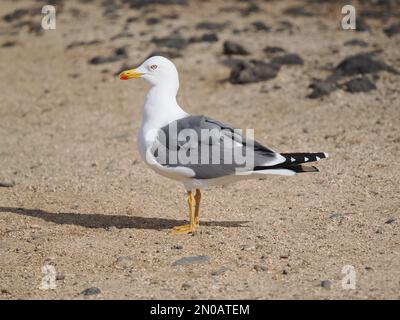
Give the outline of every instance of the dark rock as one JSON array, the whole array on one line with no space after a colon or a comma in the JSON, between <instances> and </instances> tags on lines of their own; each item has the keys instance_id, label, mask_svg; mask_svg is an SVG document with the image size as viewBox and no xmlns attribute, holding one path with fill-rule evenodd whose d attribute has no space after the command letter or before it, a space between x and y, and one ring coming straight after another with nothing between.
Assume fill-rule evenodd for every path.
<instances>
[{"instance_id":1,"label":"dark rock","mask_svg":"<svg viewBox=\"0 0 400 320\"><path fill-rule=\"evenodd\" d=\"M393 24L387 28L384 29L384 33L389 37L391 37L399 33L400 33L400 23L395 23Z\"/></svg>"},{"instance_id":2,"label":"dark rock","mask_svg":"<svg viewBox=\"0 0 400 320\"><path fill-rule=\"evenodd\" d=\"M354 55L350 56L341 61L335 69L334 73L334 77L350 76L354 75L361 74L375 73L381 71L387 71L392 73L399 74L399 72L395 69L384 62L373 58L373 53L361 53Z\"/></svg>"},{"instance_id":3,"label":"dark rock","mask_svg":"<svg viewBox=\"0 0 400 320\"><path fill-rule=\"evenodd\" d=\"M296 54L285 54L287 55L280 56L273 59L272 60L271 62L274 63L281 65L303 65L304 63L303 59L298 55Z\"/></svg>"},{"instance_id":4,"label":"dark rock","mask_svg":"<svg viewBox=\"0 0 400 320\"><path fill-rule=\"evenodd\" d=\"M284 53L286 51L283 48L275 46L268 46L264 48L263 51L268 54Z\"/></svg>"},{"instance_id":5,"label":"dark rock","mask_svg":"<svg viewBox=\"0 0 400 320\"><path fill-rule=\"evenodd\" d=\"M81 46L87 46L92 45L99 44L102 42L99 40L94 39L96 40L86 41L75 41L67 45L66 49L70 49Z\"/></svg>"},{"instance_id":6,"label":"dark rock","mask_svg":"<svg viewBox=\"0 0 400 320\"><path fill-rule=\"evenodd\" d=\"M256 21L252 23L252 26L258 31L270 31L271 29L272 28L264 23L265 22L260 21Z\"/></svg>"},{"instance_id":7,"label":"dark rock","mask_svg":"<svg viewBox=\"0 0 400 320\"><path fill-rule=\"evenodd\" d=\"M6 22L10 23L14 21L22 18L30 13L31 12L27 9L17 9L12 12L8 14L6 14L3 18Z\"/></svg>"},{"instance_id":8,"label":"dark rock","mask_svg":"<svg viewBox=\"0 0 400 320\"><path fill-rule=\"evenodd\" d=\"M188 45L189 44L188 40L184 38L179 35L170 35L170 36L159 38L156 37L152 39L152 43L153 42L157 45L180 50L185 49Z\"/></svg>"},{"instance_id":9,"label":"dark rock","mask_svg":"<svg viewBox=\"0 0 400 320\"><path fill-rule=\"evenodd\" d=\"M249 61L238 61L232 65L229 81L234 84L241 84L252 83L261 81L265 81L276 77L280 69L280 66L276 64L268 63L258 60L251 60Z\"/></svg>"},{"instance_id":10,"label":"dark rock","mask_svg":"<svg viewBox=\"0 0 400 320\"><path fill-rule=\"evenodd\" d=\"M170 248L173 249L179 250L183 249L183 246L182 245L174 245Z\"/></svg>"},{"instance_id":11,"label":"dark rock","mask_svg":"<svg viewBox=\"0 0 400 320\"><path fill-rule=\"evenodd\" d=\"M208 22L201 22L196 25L196 29L203 30L221 31L228 25L226 23Z\"/></svg>"},{"instance_id":12,"label":"dark rock","mask_svg":"<svg viewBox=\"0 0 400 320\"><path fill-rule=\"evenodd\" d=\"M370 31L370 27L368 26L363 18L359 17L357 17L356 22L356 27L355 31L359 32L363 32Z\"/></svg>"},{"instance_id":13,"label":"dark rock","mask_svg":"<svg viewBox=\"0 0 400 320\"><path fill-rule=\"evenodd\" d=\"M4 48L14 47L16 44L16 42L14 41L7 41L3 43L2 46Z\"/></svg>"},{"instance_id":14,"label":"dark rock","mask_svg":"<svg viewBox=\"0 0 400 320\"><path fill-rule=\"evenodd\" d=\"M150 17L152 18L148 18L146 21L146 24L149 25L154 25L159 23L160 21L160 19L155 17Z\"/></svg>"},{"instance_id":15,"label":"dark rock","mask_svg":"<svg viewBox=\"0 0 400 320\"><path fill-rule=\"evenodd\" d=\"M83 294L85 296L97 295L101 293L101 290L99 288L95 287L91 287L89 288L88 288L81 292L81 294Z\"/></svg>"},{"instance_id":16,"label":"dark rock","mask_svg":"<svg viewBox=\"0 0 400 320\"><path fill-rule=\"evenodd\" d=\"M349 81L344 84L345 87L345 91L352 92L350 93L365 92L369 92L369 91L377 89L376 85L370 80L369 79L365 77L360 77L362 78L357 78L349 80Z\"/></svg>"},{"instance_id":17,"label":"dark rock","mask_svg":"<svg viewBox=\"0 0 400 320\"><path fill-rule=\"evenodd\" d=\"M250 3L246 8L242 9L239 10L242 16L247 16L253 13L260 12L261 10L259 6L254 3Z\"/></svg>"},{"instance_id":18,"label":"dark rock","mask_svg":"<svg viewBox=\"0 0 400 320\"><path fill-rule=\"evenodd\" d=\"M297 16L309 17L314 15L314 14L306 10L307 9L303 6L293 6L295 7L291 7L284 10L284 13L290 15L298 17Z\"/></svg>"},{"instance_id":19,"label":"dark rock","mask_svg":"<svg viewBox=\"0 0 400 320\"><path fill-rule=\"evenodd\" d=\"M354 46L367 47L368 45L368 43L360 39L351 39L353 40L346 41L344 44L344 46Z\"/></svg>"},{"instance_id":20,"label":"dark rock","mask_svg":"<svg viewBox=\"0 0 400 320\"><path fill-rule=\"evenodd\" d=\"M312 99L319 98L326 95L330 94L332 92L337 89L337 85L334 81L326 80L315 80L315 81L311 83L309 87L313 89L312 93L307 96Z\"/></svg>"},{"instance_id":21,"label":"dark rock","mask_svg":"<svg viewBox=\"0 0 400 320\"><path fill-rule=\"evenodd\" d=\"M125 49L123 48L118 48L113 52L115 53L111 56L103 57L105 56L97 56L89 60L89 63L92 64L96 65L101 64L114 62L127 58L128 56Z\"/></svg>"},{"instance_id":22,"label":"dark rock","mask_svg":"<svg viewBox=\"0 0 400 320\"><path fill-rule=\"evenodd\" d=\"M202 36L198 37L191 37L189 40L189 42L193 43L204 42L216 42L219 40L217 34L213 33L209 33L207 34L203 34Z\"/></svg>"},{"instance_id":23,"label":"dark rock","mask_svg":"<svg viewBox=\"0 0 400 320\"><path fill-rule=\"evenodd\" d=\"M196 264L208 263L210 260L209 256L201 255L199 256L191 256L182 258L172 263L172 266L183 266L187 265Z\"/></svg>"},{"instance_id":24,"label":"dark rock","mask_svg":"<svg viewBox=\"0 0 400 320\"><path fill-rule=\"evenodd\" d=\"M177 58L182 57L182 54L180 52L171 50L164 50L162 51L154 51L149 54L146 59L151 57L154 56L161 56L165 57L169 59L173 59Z\"/></svg>"},{"instance_id":25,"label":"dark rock","mask_svg":"<svg viewBox=\"0 0 400 320\"><path fill-rule=\"evenodd\" d=\"M250 53L241 45L237 43L230 41L225 41L223 44L223 53L227 55L246 55Z\"/></svg>"},{"instance_id":26,"label":"dark rock","mask_svg":"<svg viewBox=\"0 0 400 320\"><path fill-rule=\"evenodd\" d=\"M395 218L390 218L384 223L387 224L392 224L396 222L398 220Z\"/></svg>"},{"instance_id":27,"label":"dark rock","mask_svg":"<svg viewBox=\"0 0 400 320\"><path fill-rule=\"evenodd\" d=\"M8 188L13 187L15 186L15 182L13 181L0 181L0 187L3 187Z\"/></svg>"},{"instance_id":28,"label":"dark rock","mask_svg":"<svg viewBox=\"0 0 400 320\"><path fill-rule=\"evenodd\" d=\"M134 36L134 34L126 31L123 31L115 35L110 38L111 41L122 38L133 38Z\"/></svg>"},{"instance_id":29,"label":"dark rock","mask_svg":"<svg viewBox=\"0 0 400 320\"><path fill-rule=\"evenodd\" d=\"M320 286L326 289L330 289L331 287L331 281L329 280L323 280L322 282L321 280Z\"/></svg>"},{"instance_id":30,"label":"dark rock","mask_svg":"<svg viewBox=\"0 0 400 320\"><path fill-rule=\"evenodd\" d=\"M123 3L127 3L132 8L141 8L146 6L161 5L185 5L187 4L187 0L123 0Z\"/></svg>"}]
</instances>

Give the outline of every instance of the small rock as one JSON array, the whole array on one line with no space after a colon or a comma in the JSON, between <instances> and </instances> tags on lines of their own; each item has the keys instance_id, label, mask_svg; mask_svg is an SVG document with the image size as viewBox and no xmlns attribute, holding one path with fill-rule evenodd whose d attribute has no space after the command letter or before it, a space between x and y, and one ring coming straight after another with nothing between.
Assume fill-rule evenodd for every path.
<instances>
[{"instance_id":1,"label":"small rock","mask_svg":"<svg viewBox=\"0 0 400 320\"><path fill-rule=\"evenodd\" d=\"M299 55L295 54L285 54L287 55L280 56L273 59L272 60L271 62L274 63L281 65L303 65L304 63L304 61Z\"/></svg>"},{"instance_id":2,"label":"small rock","mask_svg":"<svg viewBox=\"0 0 400 320\"><path fill-rule=\"evenodd\" d=\"M204 255L199 255L201 256L191 256L182 258L172 263L172 266L181 266L195 264L207 263L211 260L210 259L208 256Z\"/></svg>"},{"instance_id":3,"label":"small rock","mask_svg":"<svg viewBox=\"0 0 400 320\"><path fill-rule=\"evenodd\" d=\"M354 46L367 47L368 45L368 43L367 42L360 39L351 39L353 40L346 41L344 44L344 46Z\"/></svg>"},{"instance_id":4,"label":"small rock","mask_svg":"<svg viewBox=\"0 0 400 320\"><path fill-rule=\"evenodd\" d=\"M183 247L182 245L174 245L170 248L173 249L179 250L184 248Z\"/></svg>"},{"instance_id":5,"label":"small rock","mask_svg":"<svg viewBox=\"0 0 400 320\"><path fill-rule=\"evenodd\" d=\"M263 51L268 54L285 53L285 50L283 48L275 46L268 46L264 48Z\"/></svg>"},{"instance_id":6,"label":"small rock","mask_svg":"<svg viewBox=\"0 0 400 320\"><path fill-rule=\"evenodd\" d=\"M65 277L65 273L61 272L57 272L56 276L56 280L60 281L64 280L66 276Z\"/></svg>"},{"instance_id":7,"label":"small rock","mask_svg":"<svg viewBox=\"0 0 400 320\"><path fill-rule=\"evenodd\" d=\"M276 77L280 69L280 66L276 64L268 63L258 60L251 60L249 61L238 61L232 66L229 81L234 84L241 84L252 83L256 82L265 81Z\"/></svg>"},{"instance_id":8,"label":"small rock","mask_svg":"<svg viewBox=\"0 0 400 320\"><path fill-rule=\"evenodd\" d=\"M282 272L283 275L287 275L288 273L289 272L285 269L283 269Z\"/></svg>"},{"instance_id":9,"label":"small rock","mask_svg":"<svg viewBox=\"0 0 400 320\"><path fill-rule=\"evenodd\" d=\"M114 232L118 231L118 228L114 226L111 226L106 229L106 230L110 232Z\"/></svg>"},{"instance_id":10,"label":"small rock","mask_svg":"<svg viewBox=\"0 0 400 320\"><path fill-rule=\"evenodd\" d=\"M13 181L0 181L0 187L4 187L8 188L13 187L15 186L15 182Z\"/></svg>"},{"instance_id":11,"label":"small rock","mask_svg":"<svg viewBox=\"0 0 400 320\"><path fill-rule=\"evenodd\" d=\"M181 287L183 290L187 290L195 286L194 285L191 281L186 281L188 282L183 283Z\"/></svg>"},{"instance_id":12,"label":"small rock","mask_svg":"<svg viewBox=\"0 0 400 320\"><path fill-rule=\"evenodd\" d=\"M81 292L81 294L83 294L85 296L97 295L101 293L101 290L97 287L92 287L88 288Z\"/></svg>"},{"instance_id":13,"label":"small rock","mask_svg":"<svg viewBox=\"0 0 400 320\"><path fill-rule=\"evenodd\" d=\"M124 256L120 256L118 257L117 258L115 264L117 268L125 269L133 265L133 259L130 257Z\"/></svg>"},{"instance_id":14,"label":"small rock","mask_svg":"<svg viewBox=\"0 0 400 320\"><path fill-rule=\"evenodd\" d=\"M329 280L323 280L322 282L321 280L320 286L326 289L330 289L331 287L331 281Z\"/></svg>"},{"instance_id":15,"label":"small rock","mask_svg":"<svg viewBox=\"0 0 400 320\"><path fill-rule=\"evenodd\" d=\"M7 41L3 43L2 46L4 48L12 47L16 45L17 43L14 41Z\"/></svg>"},{"instance_id":16,"label":"small rock","mask_svg":"<svg viewBox=\"0 0 400 320\"><path fill-rule=\"evenodd\" d=\"M225 23L210 22L204 21L206 22L201 22L196 25L196 29L202 30L206 30L221 31L228 25Z\"/></svg>"},{"instance_id":17,"label":"small rock","mask_svg":"<svg viewBox=\"0 0 400 320\"><path fill-rule=\"evenodd\" d=\"M124 2L128 3L131 8L141 8L146 6L161 5L185 5L187 4L187 0L124 0Z\"/></svg>"},{"instance_id":18,"label":"small rock","mask_svg":"<svg viewBox=\"0 0 400 320\"><path fill-rule=\"evenodd\" d=\"M266 271L268 270L266 266L260 265L255 265L254 264L253 269L258 272L262 271Z\"/></svg>"},{"instance_id":19,"label":"small rock","mask_svg":"<svg viewBox=\"0 0 400 320\"><path fill-rule=\"evenodd\" d=\"M255 29L257 31L267 31L267 32L271 30L271 27L266 25L264 22L260 21L256 21L252 23L252 25Z\"/></svg>"},{"instance_id":20,"label":"small rock","mask_svg":"<svg viewBox=\"0 0 400 320\"><path fill-rule=\"evenodd\" d=\"M197 37L191 37L189 40L190 43L207 42L216 42L219 40L217 34L213 33L210 33L206 34L201 35L203 36Z\"/></svg>"},{"instance_id":21,"label":"small rock","mask_svg":"<svg viewBox=\"0 0 400 320\"><path fill-rule=\"evenodd\" d=\"M7 14L3 17L4 21L8 22L9 23L14 21L20 19L26 15L29 14L29 10L25 9L17 9L12 12L8 14Z\"/></svg>"},{"instance_id":22,"label":"small rock","mask_svg":"<svg viewBox=\"0 0 400 320\"><path fill-rule=\"evenodd\" d=\"M159 23L160 21L160 19L155 17L151 17L147 19L146 22L147 25L154 25Z\"/></svg>"},{"instance_id":23,"label":"small rock","mask_svg":"<svg viewBox=\"0 0 400 320\"><path fill-rule=\"evenodd\" d=\"M114 52L114 54L110 56L97 56L89 60L89 63L92 64L96 65L101 64L110 63L114 62L127 58L128 55L127 54L125 49L123 48L117 48Z\"/></svg>"},{"instance_id":24,"label":"small rock","mask_svg":"<svg viewBox=\"0 0 400 320\"><path fill-rule=\"evenodd\" d=\"M334 73L334 77L338 77L349 76L360 74L376 73L382 71L387 71L392 73L399 74L397 70L382 61L374 59L372 53L362 53L347 57L339 63L335 69Z\"/></svg>"},{"instance_id":25,"label":"small rock","mask_svg":"<svg viewBox=\"0 0 400 320\"><path fill-rule=\"evenodd\" d=\"M180 52L172 50L164 50L162 51L154 51L150 53L146 59L147 59L153 56L161 56L165 57L169 59L175 59L183 56L182 55Z\"/></svg>"},{"instance_id":26,"label":"small rock","mask_svg":"<svg viewBox=\"0 0 400 320\"><path fill-rule=\"evenodd\" d=\"M377 88L375 84L372 81L365 77L361 77L363 78L358 78L352 79L345 83L344 85L345 87L345 91L347 91L351 93L364 92L368 92L372 90L376 90Z\"/></svg>"},{"instance_id":27,"label":"small rock","mask_svg":"<svg viewBox=\"0 0 400 320\"><path fill-rule=\"evenodd\" d=\"M399 33L400 33L400 23L395 23L388 27L389 28L384 29L384 33L389 37L391 37Z\"/></svg>"},{"instance_id":28,"label":"small rock","mask_svg":"<svg viewBox=\"0 0 400 320\"><path fill-rule=\"evenodd\" d=\"M246 55L250 53L241 45L232 41L225 41L223 44L223 53L227 55Z\"/></svg>"},{"instance_id":29,"label":"small rock","mask_svg":"<svg viewBox=\"0 0 400 320\"><path fill-rule=\"evenodd\" d=\"M396 222L398 220L395 218L390 218L384 223L387 224L392 224Z\"/></svg>"},{"instance_id":30,"label":"small rock","mask_svg":"<svg viewBox=\"0 0 400 320\"><path fill-rule=\"evenodd\" d=\"M241 248L241 250L246 251L253 251L257 248L253 245L242 245Z\"/></svg>"},{"instance_id":31,"label":"small rock","mask_svg":"<svg viewBox=\"0 0 400 320\"><path fill-rule=\"evenodd\" d=\"M309 17L314 15L314 14L306 10L305 6L293 6L295 7L290 7L284 10L284 13L290 15L298 17L298 16Z\"/></svg>"},{"instance_id":32,"label":"small rock","mask_svg":"<svg viewBox=\"0 0 400 320\"><path fill-rule=\"evenodd\" d=\"M315 99L329 94L337 89L337 86L335 82L330 80L316 80L312 83L311 83L309 87L313 89L312 93L308 95L308 98Z\"/></svg>"},{"instance_id":33,"label":"small rock","mask_svg":"<svg viewBox=\"0 0 400 320\"><path fill-rule=\"evenodd\" d=\"M356 27L355 31L359 32L363 32L370 31L370 28L363 18L359 17L358 17L356 21Z\"/></svg>"},{"instance_id":34,"label":"small rock","mask_svg":"<svg viewBox=\"0 0 400 320\"><path fill-rule=\"evenodd\" d=\"M228 267L224 266L216 270L211 272L211 275L214 276L218 276L224 274L229 271L230 271L232 270Z\"/></svg>"},{"instance_id":35,"label":"small rock","mask_svg":"<svg viewBox=\"0 0 400 320\"><path fill-rule=\"evenodd\" d=\"M188 40L179 35L170 35L170 36L159 38L156 37L152 39L152 42L159 46L162 46L179 50L185 49L188 45L189 44Z\"/></svg>"}]
</instances>

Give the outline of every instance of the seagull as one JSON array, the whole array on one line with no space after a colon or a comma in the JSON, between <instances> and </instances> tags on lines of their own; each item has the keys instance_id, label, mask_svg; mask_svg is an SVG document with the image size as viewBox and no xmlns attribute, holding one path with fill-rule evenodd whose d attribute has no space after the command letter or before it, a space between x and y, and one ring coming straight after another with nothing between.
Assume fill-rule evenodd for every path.
<instances>
[{"instance_id":1,"label":"seagull","mask_svg":"<svg viewBox=\"0 0 400 320\"><path fill-rule=\"evenodd\" d=\"M200 210L201 190L217 185L223 185L246 179L262 178L269 174L276 175L289 176L304 172L319 172L316 167L303 164L327 158L328 154L323 152L309 153L279 153L254 140L250 135L250 139L240 131L220 121L201 115L190 115L181 108L176 100L179 87L179 78L177 69L172 61L162 56L152 56L143 62L139 67L121 72L119 77L122 81L137 78L143 78L149 83L151 87L147 94L142 110L142 118L138 136L138 148L141 156L145 163L157 173L165 177L181 182L187 192L187 199L189 210L189 224L172 228L170 234L183 234L194 233L200 224Z\"/></svg>"}]
</instances>

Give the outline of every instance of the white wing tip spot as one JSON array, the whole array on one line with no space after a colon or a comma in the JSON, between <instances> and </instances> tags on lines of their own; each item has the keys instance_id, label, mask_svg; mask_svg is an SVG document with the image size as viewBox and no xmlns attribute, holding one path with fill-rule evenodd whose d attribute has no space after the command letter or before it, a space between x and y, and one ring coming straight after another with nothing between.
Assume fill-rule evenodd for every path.
<instances>
[{"instance_id":1,"label":"white wing tip spot","mask_svg":"<svg viewBox=\"0 0 400 320\"><path fill-rule=\"evenodd\" d=\"M310 159L306 157L304 159L305 163L306 162Z\"/></svg>"},{"instance_id":2,"label":"white wing tip spot","mask_svg":"<svg viewBox=\"0 0 400 320\"><path fill-rule=\"evenodd\" d=\"M295 158L291 157L291 162L295 162L296 161Z\"/></svg>"}]
</instances>

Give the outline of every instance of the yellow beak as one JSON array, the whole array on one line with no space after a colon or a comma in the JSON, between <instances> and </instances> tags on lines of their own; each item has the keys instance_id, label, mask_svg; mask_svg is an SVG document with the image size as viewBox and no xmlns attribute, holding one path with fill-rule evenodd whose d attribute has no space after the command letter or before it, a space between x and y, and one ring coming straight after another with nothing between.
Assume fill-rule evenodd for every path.
<instances>
[{"instance_id":1,"label":"yellow beak","mask_svg":"<svg viewBox=\"0 0 400 320\"><path fill-rule=\"evenodd\" d=\"M130 69L132 70L128 70L121 72L119 76L120 80L128 80L134 78L140 78L143 74L144 73L137 72L136 69Z\"/></svg>"}]
</instances>

